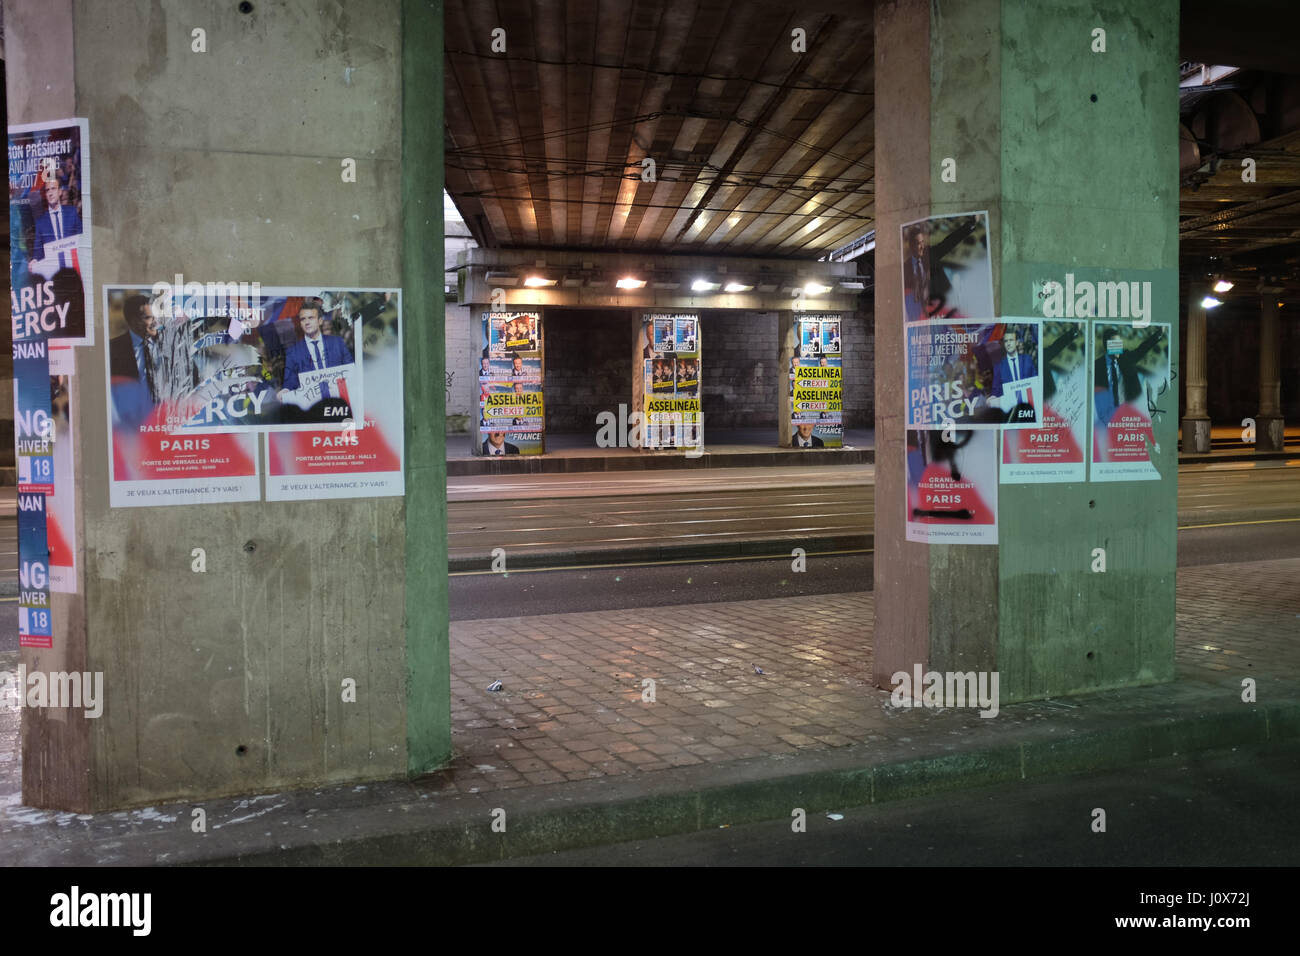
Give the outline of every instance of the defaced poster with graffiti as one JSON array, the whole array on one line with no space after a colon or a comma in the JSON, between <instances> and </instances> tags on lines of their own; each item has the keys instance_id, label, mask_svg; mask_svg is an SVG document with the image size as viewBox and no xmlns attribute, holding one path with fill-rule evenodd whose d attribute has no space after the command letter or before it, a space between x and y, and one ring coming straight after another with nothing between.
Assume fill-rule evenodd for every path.
<instances>
[{"instance_id":1,"label":"defaced poster with graffiti","mask_svg":"<svg viewBox=\"0 0 1300 956\"><path fill-rule=\"evenodd\" d=\"M314 287L263 287L256 283L199 283L177 279L148 286L106 285L104 307L111 471L110 502L113 507L259 500L261 494L257 434L267 433L298 435L297 439L268 442L268 456L275 469L267 491L271 500L396 493L390 474L400 470L401 428L394 424L393 404L400 408L400 376L395 400L390 380L380 389L381 404L367 411L364 397L363 347L388 342L380 351L394 352L397 333L385 327L396 321L399 306L393 290L343 290ZM379 486L326 487L350 474L389 474ZM391 354L383 368L393 372Z\"/></svg>"},{"instance_id":2,"label":"defaced poster with graffiti","mask_svg":"<svg viewBox=\"0 0 1300 956\"><path fill-rule=\"evenodd\" d=\"M1176 394L1170 393L1170 326L1162 322L1142 326L1093 320L1091 333L1092 363L1092 443L1089 478L1094 481L1156 480L1162 477L1151 459L1151 452L1159 450L1153 427L1154 416L1163 413L1177 415L1178 402Z\"/></svg>"},{"instance_id":3,"label":"defaced poster with graffiti","mask_svg":"<svg viewBox=\"0 0 1300 956\"><path fill-rule=\"evenodd\" d=\"M946 432L937 430L908 430L906 450L907 500L906 537L908 541L937 543L994 544L998 542L998 492L997 433L989 430L954 429Z\"/></svg>"}]
</instances>

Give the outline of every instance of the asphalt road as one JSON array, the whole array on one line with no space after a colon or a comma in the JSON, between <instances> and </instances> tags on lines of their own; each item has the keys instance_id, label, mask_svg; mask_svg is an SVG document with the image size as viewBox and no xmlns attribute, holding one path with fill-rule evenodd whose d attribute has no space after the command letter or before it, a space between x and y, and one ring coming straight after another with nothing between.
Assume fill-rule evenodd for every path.
<instances>
[{"instance_id":1,"label":"asphalt road","mask_svg":"<svg viewBox=\"0 0 1300 956\"><path fill-rule=\"evenodd\" d=\"M709 544L870 532L874 524L874 465L814 468L736 469L608 475L587 473L531 476L481 476L448 480L448 544L451 557L483 557L500 547L509 555L687 544ZM1267 461L1182 466L1179 473L1178 509L1180 526L1246 519L1300 518L1300 461L1288 463Z\"/></svg>"},{"instance_id":2,"label":"asphalt road","mask_svg":"<svg viewBox=\"0 0 1300 956\"><path fill-rule=\"evenodd\" d=\"M790 556L765 560L733 560L554 570L529 570L498 574L487 572L452 575L450 582L451 620L460 620L744 600L872 590L872 553L807 555L806 572L794 573ZM1261 524L1237 524L1221 527L1185 529L1179 533L1179 567L1300 557L1300 520Z\"/></svg>"},{"instance_id":3,"label":"asphalt road","mask_svg":"<svg viewBox=\"0 0 1300 956\"><path fill-rule=\"evenodd\" d=\"M1295 866L1300 864L1300 818L1295 797L1300 790L1300 743L1261 749L1245 749L1163 759L1123 769L1010 784L858 808L806 806L806 832L794 833L789 819L504 861L504 866L1124 866ZM1180 889L1242 891L1242 881L1229 873L1186 873ZM1097 913L1086 898L1060 901L1063 926L1087 917L1110 918L1123 912ZM1288 908L1275 899L1268 913L1274 921L1287 919ZM1093 832L1094 809L1105 810L1105 832ZM971 885L969 891L986 900L990 886ZM841 821L827 819L828 811L843 814ZM1165 892L1162 885L1149 887L1149 892Z\"/></svg>"}]
</instances>

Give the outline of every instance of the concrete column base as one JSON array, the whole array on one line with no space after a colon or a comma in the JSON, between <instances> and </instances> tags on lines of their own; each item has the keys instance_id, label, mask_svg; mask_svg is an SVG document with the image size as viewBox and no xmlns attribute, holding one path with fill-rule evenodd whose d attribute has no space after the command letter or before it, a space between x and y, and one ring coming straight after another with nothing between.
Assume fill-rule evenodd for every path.
<instances>
[{"instance_id":1,"label":"concrete column base","mask_svg":"<svg viewBox=\"0 0 1300 956\"><path fill-rule=\"evenodd\" d=\"M1255 451L1260 452L1279 452L1284 450L1284 419L1280 416L1269 416L1261 415L1256 417L1256 432Z\"/></svg>"},{"instance_id":2,"label":"concrete column base","mask_svg":"<svg viewBox=\"0 0 1300 956\"><path fill-rule=\"evenodd\" d=\"M1182 423L1181 449L1183 453L1208 453L1211 449L1211 423L1209 418L1183 418Z\"/></svg>"}]
</instances>

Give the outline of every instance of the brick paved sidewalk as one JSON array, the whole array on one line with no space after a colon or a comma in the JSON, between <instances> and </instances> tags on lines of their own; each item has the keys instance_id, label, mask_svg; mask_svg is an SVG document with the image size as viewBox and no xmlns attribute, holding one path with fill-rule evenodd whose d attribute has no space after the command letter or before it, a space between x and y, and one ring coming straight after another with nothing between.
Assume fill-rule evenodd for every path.
<instances>
[{"instance_id":1,"label":"brick paved sidewalk","mask_svg":"<svg viewBox=\"0 0 1300 956\"><path fill-rule=\"evenodd\" d=\"M819 596L810 615L807 599L781 599L461 622L451 627L454 760L448 768L417 781L420 792L452 796L693 766L867 744L882 757L989 746L1025 731L1063 725L1066 733L1125 725L1155 708L1176 717L1221 688L1225 702L1238 700L1242 675L1257 677L1261 701L1300 695L1300 559L1188 568L1178 571L1176 684L1007 706L996 720L982 720L974 710L897 710L888 704L889 693L871 687L870 592ZM36 823L65 824L75 816L21 808L17 712L0 707L0 840ZM656 703L642 703L642 678L655 679ZM403 784L375 784L375 791L402 790ZM497 678L504 683L499 694L485 690ZM108 815L125 820L141 811Z\"/></svg>"},{"instance_id":2,"label":"brick paved sidewalk","mask_svg":"<svg viewBox=\"0 0 1300 956\"><path fill-rule=\"evenodd\" d=\"M445 786L465 793L509 788L878 741L907 742L910 736L986 730L976 711L900 711L888 705L888 693L870 686L872 593L850 593L807 599L782 599L459 622L451 628L454 761ZM1177 592L1177 681L1222 685L1226 693L1239 694L1241 676L1292 681L1300 679L1300 559L1179 569ZM1069 709L1083 713L1083 703L1068 698L1006 708L996 723L1032 721ZM642 703L643 678L655 679L655 704ZM1132 690L1105 693L1111 705ZM497 678L504 684L501 693L485 690Z\"/></svg>"}]
</instances>

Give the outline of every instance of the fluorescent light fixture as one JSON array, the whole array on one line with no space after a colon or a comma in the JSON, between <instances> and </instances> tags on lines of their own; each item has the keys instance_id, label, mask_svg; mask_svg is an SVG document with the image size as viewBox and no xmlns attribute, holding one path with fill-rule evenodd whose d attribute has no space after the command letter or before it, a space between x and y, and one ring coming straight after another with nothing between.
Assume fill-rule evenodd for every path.
<instances>
[{"instance_id":1,"label":"fluorescent light fixture","mask_svg":"<svg viewBox=\"0 0 1300 956\"><path fill-rule=\"evenodd\" d=\"M718 288L720 284L701 278L694 280L691 284L692 291L699 292L708 292Z\"/></svg>"},{"instance_id":2,"label":"fluorescent light fixture","mask_svg":"<svg viewBox=\"0 0 1300 956\"><path fill-rule=\"evenodd\" d=\"M1212 309L1221 305L1222 301L1212 296L1206 295L1200 303L1203 309Z\"/></svg>"},{"instance_id":3,"label":"fluorescent light fixture","mask_svg":"<svg viewBox=\"0 0 1300 956\"><path fill-rule=\"evenodd\" d=\"M830 291L830 287L822 285L814 281L810 281L804 285L803 290L806 295L820 295Z\"/></svg>"},{"instance_id":4,"label":"fluorescent light fixture","mask_svg":"<svg viewBox=\"0 0 1300 956\"><path fill-rule=\"evenodd\" d=\"M752 290L753 286L745 284L741 282L732 280L724 286L724 292L731 294L739 293Z\"/></svg>"},{"instance_id":5,"label":"fluorescent light fixture","mask_svg":"<svg viewBox=\"0 0 1300 956\"><path fill-rule=\"evenodd\" d=\"M490 271L486 273L485 279L490 285L503 286L514 286L518 284L518 276L510 273L494 272Z\"/></svg>"},{"instance_id":6,"label":"fluorescent light fixture","mask_svg":"<svg viewBox=\"0 0 1300 956\"><path fill-rule=\"evenodd\" d=\"M524 286L534 288L552 286L557 284L557 280L535 275L530 275L524 279Z\"/></svg>"},{"instance_id":7,"label":"fluorescent light fixture","mask_svg":"<svg viewBox=\"0 0 1300 956\"><path fill-rule=\"evenodd\" d=\"M1225 293L1230 291L1234 287L1234 283L1228 280L1220 278L1214 285L1213 290L1218 293Z\"/></svg>"},{"instance_id":8,"label":"fluorescent light fixture","mask_svg":"<svg viewBox=\"0 0 1300 956\"><path fill-rule=\"evenodd\" d=\"M617 280L616 287L620 289L641 289L646 285L646 281L637 279L633 277L629 277L625 276Z\"/></svg>"},{"instance_id":9,"label":"fluorescent light fixture","mask_svg":"<svg viewBox=\"0 0 1300 956\"><path fill-rule=\"evenodd\" d=\"M865 291L865 283L858 281L842 281L838 282L841 289L847 291Z\"/></svg>"}]
</instances>

